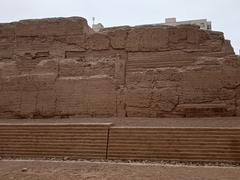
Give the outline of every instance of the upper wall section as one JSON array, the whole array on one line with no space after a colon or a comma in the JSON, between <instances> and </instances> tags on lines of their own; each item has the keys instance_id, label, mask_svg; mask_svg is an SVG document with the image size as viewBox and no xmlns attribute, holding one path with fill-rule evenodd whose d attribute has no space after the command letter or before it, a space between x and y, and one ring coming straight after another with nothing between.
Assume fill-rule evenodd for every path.
<instances>
[{"instance_id":1,"label":"upper wall section","mask_svg":"<svg viewBox=\"0 0 240 180\"><path fill-rule=\"evenodd\" d=\"M175 116L179 117L194 116L231 116L240 115L240 75L239 62L236 57L229 41L224 39L223 32L205 31L196 26L184 25L174 27L161 25L153 26L122 27L106 28L100 32L96 33L89 27L86 20L80 17L71 18L59 18L35 20L26 20L5 24L0 24L0 118L35 118L80 116L81 117L111 117L115 116L128 117L162 117Z\"/></svg>"},{"instance_id":2,"label":"upper wall section","mask_svg":"<svg viewBox=\"0 0 240 180\"><path fill-rule=\"evenodd\" d=\"M90 50L105 50L109 49L120 50L124 50L128 52L151 52L158 51L181 50L203 53L219 53L219 57L225 54L234 54L233 49L228 41L224 39L223 33L219 32L208 31L200 30L199 27L190 25L182 25L174 27L158 25L154 26L121 27L103 29L101 33L94 33L92 29L87 24L87 22L84 18L76 17L70 18L59 18L35 20L27 20L6 24L0 24L1 51L8 49L8 52L1 52L0 58L9 57L14 54L9 52L15 50L15 52L27 45L27 41L32 41L27 48L37 49L37 45L45 45L46 49L53 47L57 43L64 43L70 46L78 44L77 51L81 46L81 51ZM40 50L43 47L39 47ZM7 57L6 54L10 54Z\"/></svg>"},{"instance_id":3,"label":"upper wall section","mask_svg":"<svg viewBox=\"0 0 240 180\"><path fill-rule=\"evenodd\" d=\"M221 52L227 54L234 54L233 49L228 41L224 39L224 35L220 32L208 31L201 30L198 26L188 25L182 25L174 27L168 26L157 25L155 26L148 26L126 27L119 27L103 29L102 32L108 35L110 39L112 48L115 49L124 49L128 52L150 52L161 51L184 50L189 52L210 53L214 53Z\"/></svg>"},{"instance_id":4,"label":"upper wall section","mask_svg":"<svg viewBox=\"0 0 240 180\"><path fill-rule=\"evenodd\" d=\"M29 37L40 36L56 36L77 35L82 35L86 33L92 32L92 30L87 24L87 23L86 19L78 17L73 17L69 18L53 18L49 19L29 20L24 20L7 24L0 24L0 37L24 37L31 36Z\"/></svg>"}]
</instances>

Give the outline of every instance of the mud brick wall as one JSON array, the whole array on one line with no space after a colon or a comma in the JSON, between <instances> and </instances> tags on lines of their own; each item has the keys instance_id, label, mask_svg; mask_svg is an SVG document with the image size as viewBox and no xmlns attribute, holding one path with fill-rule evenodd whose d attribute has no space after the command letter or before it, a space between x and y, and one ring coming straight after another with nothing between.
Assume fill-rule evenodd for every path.
<instances>
[{"instance_id":1,"label":"mud brick wall","mask_svg":"<svg viewBox=\"0 0 240 180\"><path fill-rule=\"evenodd\" d=\"M224 39L223 33L219 32L200 30L198 26L186 25L174 27L157 25L153 26L121 27L107 28L98 33L93 32L84 18L74 17L70 18L59 18L36 20L27 20L5 24L0 24L0 118L38 118L61 117L163 117L197 117L220 116L240 116L240 60L234 53L229 41Z\"/></svg>"}]
</instances>

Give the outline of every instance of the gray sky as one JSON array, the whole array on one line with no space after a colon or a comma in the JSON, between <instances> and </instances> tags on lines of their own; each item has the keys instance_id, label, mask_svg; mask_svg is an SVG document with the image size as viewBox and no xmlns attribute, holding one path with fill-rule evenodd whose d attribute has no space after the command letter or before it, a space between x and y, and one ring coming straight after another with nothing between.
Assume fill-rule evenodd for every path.
<instances>
[{"instance_id":1,"label":"gray sky","mask_svg":"<svg viewBox=\"0 0 240 180\"><path fill-rule=\"evenodd\" d=\"M231 40L236 52L238 53L240 46L240 0L163 0L87 0L0 0L0 22L9 22L24 19L30 19L52 17L82 16L88 19L88 23L92 24L92 16L96 17L96 23L100 22L105 26L134 25L157 23L164 22L166 17L175 17L179 20L206 19L212 21L213 30L222 31L225 33L225 37Z\"/></svg>"}]
</instances>

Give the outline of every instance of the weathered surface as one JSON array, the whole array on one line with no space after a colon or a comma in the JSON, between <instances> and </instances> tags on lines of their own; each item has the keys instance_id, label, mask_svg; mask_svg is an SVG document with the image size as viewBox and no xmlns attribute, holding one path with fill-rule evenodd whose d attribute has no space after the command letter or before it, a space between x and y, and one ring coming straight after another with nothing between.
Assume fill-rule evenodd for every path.
<instances>
[{"instance_id":1,"label":"weathered surface","mask_svg":"<svg viewBox=\"0 0 240 180\"><path fill-rule=\"evenodd\" d=\"M106 180L110 179L113 180L147 180L151 179L172 180L180 180L178 179L191 180L237 180L240 175L240 168L238 167L193 166L175 165L155 164L143 163L115 163L93 162L68 162L70 161L65 162L53 161L55 162L47 161L0 161L0 179L9 180L15 179L22 180L68 180L84 180L88 179L95 180Z\"/></svg>"},{"instance_id":2,"label":"weathered surface","mask_svg":"<svg viewBox=\"0 0 240 180\"><path fill-rule=\"evenodd\" d=\"M85 19L78 17L72 18L62 18L35 20L27 20L6 24L0 24L0 118L26 118L67 117L73 116L88 117L178 117L221 116L240 116L240 60L235 56L229 41L224 39L223 32L204 31L195 26L184 25L175 27L160 26L119 27L106 29L96 34L87 24Z\"/></svg>"},{"instance_id":3,"label":"weathered surface","mask_svg":"<svg viewBox=\"0 0 240 180\"><path fill-rule=\"evenodd\" d=\"M124 118L124 121L119 118L67 118L62 120L58 118L44 119L18 119L10 120L8 119L0 121L0 158L53 158L84 159L121 160L144 160L153 161L172 160L176 161L217 162L240 163L240 146L239 142L240 132L240 117L220 117L218 118L199 118L196 120L189 118Z\"/></svg>"},{"instance_id":4,"label":"weathered surface","mask_svg":"<svg viewBox=\"0 0 240 180\"><path fill-rule=\"evenodd\" d=\"M239 144L235 142L239 139L240 132L240 128L228 128L224 127L224 129L218 128L178 128L165 128L156 126L152 127L116 127L110 127L108 149L108 159L113 160L150 160L160 160L195 161L236 162L234 163L240 162L240 157Z\"/></svg>"},{"instance_id":5,"label":"weathered surface","mask_svg":"<svg viewBox=\"0 0 240 180\"><path fill-rule=\"evenodd\" d=\"M95 123L50 123L22 123L8 123L6 124L0 123L0 132L1 130L0 139L0 157L35 158L62 158L67 157L77 159L106 159L107 143L109 128L111 124L109 123L103 123L99 124Z\"/></svg>"}]
</instances>

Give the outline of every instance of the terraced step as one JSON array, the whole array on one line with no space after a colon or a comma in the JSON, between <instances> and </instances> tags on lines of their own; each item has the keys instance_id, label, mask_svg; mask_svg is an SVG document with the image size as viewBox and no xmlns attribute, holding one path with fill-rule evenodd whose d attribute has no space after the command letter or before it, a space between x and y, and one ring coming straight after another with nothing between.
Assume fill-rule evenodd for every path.
<instances>
[{"instance_id":1,"label":"terraced step","mask_svg":"<svg viewBox=\"0 0 240 180\"><path fill-rule=\"evenodd\" d=\"M98 124L94 123L90 124L82 123L76 123L72 124L64 123L46 123L48 124L40 123L0 123L0 156L5 157L26 157L37 158L64 157L88 159L106 159L106 152L109 128L111 124L109 123L102 123Z\"/></svg>"},{"instance_id":2,"label":"terraced step","mask_svg":"<svg viewBox=\"0 0 240 180\"><path fill-rule=\"evenodd\" d=\"M108 153L108 159L117 160L115 159L128 160L177 160L200 161L223 161L240 162L240 128L201 128L197 127L185 128L162 128L150 127L146 128L142 127L113 127L110 129Z\"/></svg>"},{"instance_id":3,"label":"terraced step","mask_svg":"<svg viewBox=\"0 0 240 180\"><path fill-rule=\"evenodd\" d=\"M81 159L98 159L121 160L170 160L193 161L201 161L240 162L240 125L238 125L239 120L234 120L226 126L224 121L218 120L213 123L212 119L200 119L201 123L197 125L198 118L192 121L185 127L187 119L172 121L169 126L162 122L158 124L155 119L154 125L148 125L149 119L140 125L134 120L128 121L129 125L123 126L123 121L115 125L111 123L102 122L96 123L80 123L76 122L68 123L58 123L49 121L48 123L38 123L30 122L26 123L16 122L8 123L0 122L0 157L39 158L61 158L65 157ZM211 126L207 125L212 122Z\"/></svg>"}]
</instances>

